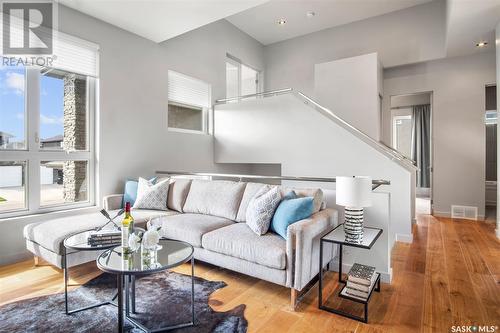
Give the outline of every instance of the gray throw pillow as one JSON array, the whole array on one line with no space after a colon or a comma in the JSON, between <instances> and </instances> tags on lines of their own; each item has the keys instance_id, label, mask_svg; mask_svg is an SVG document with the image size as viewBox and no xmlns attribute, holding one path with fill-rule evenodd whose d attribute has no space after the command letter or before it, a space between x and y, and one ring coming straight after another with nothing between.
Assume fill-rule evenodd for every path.
<instances>
[{"instance_id":1,"label":"gray throw pillow","mask_svg":"<svg viewBox=\"0 0 500 333\"><path fill-rule=\"evenodd\" d=\"M280 188L276 186L272 187L270 186L263 186L249 202L246 212L246 223L252 231L259 235L265 234L269 229L271 221L275 211L279 204L282 198Z\"/></svg>"},{"instance_id":2,"label":"gray throw pillow","mask_svg":"<svg viewBox=\"0 0 500 333\"><path fill-rule=\"evenodd\" d=\"M132 208L139 209L146 209L163 210L167 210L167 201L169 186L169 179L166 179L155 184L150 183L149 181L143 178L139 178L138 184L137 197L135 202Z\"/></svg>"}]
</instances>

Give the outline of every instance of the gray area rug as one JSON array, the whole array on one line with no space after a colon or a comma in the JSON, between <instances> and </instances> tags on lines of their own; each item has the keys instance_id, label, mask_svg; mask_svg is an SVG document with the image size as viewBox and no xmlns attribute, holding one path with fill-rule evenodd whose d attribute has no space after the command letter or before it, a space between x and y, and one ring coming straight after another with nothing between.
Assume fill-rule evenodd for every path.
<instances>
[{"instance_id":1,"label":"gray area rug","mask_svg":"<svg viewBox=\"0 0 500 333\"><path fill-rule=\"evenodd\" d=\"M66 315L64 311L64 294L55 294L14 302L0 307L0 332L117 332L117 308L111 305L107 305L70 315ZM136 307L138 314L132 316L141 323L151 329L168 326L190 321L191 277L173 272L163 272L139 278L136 282ZM216 290L227 286L224 282L209 281L199 278L195 278L195 302L196 326L177 330L174 332L199 333L218 332L244 333L247 329L247 322L244 316L245 305L240 305L227 312L215 312L208 304L209 295ZM115 291L116 279L114 275L103 274L69 293L70 310L102 301L110 300ZM134 333L143 332L126 324L126 331Z\"/></svg>"}]
</instances>

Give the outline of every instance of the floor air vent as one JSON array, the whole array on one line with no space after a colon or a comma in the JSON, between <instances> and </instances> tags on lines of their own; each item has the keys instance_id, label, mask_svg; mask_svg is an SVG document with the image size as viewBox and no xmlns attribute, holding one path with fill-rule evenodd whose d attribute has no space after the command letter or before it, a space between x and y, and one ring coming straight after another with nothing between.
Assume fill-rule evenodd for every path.
<instances>
[{"instance_id":1,"label":"floor air vent","mask_svg":"<svg viewBox=\"0 0 500 333\"><path fill-rule=\"evenodd\" d=\"M477 220L478 211L477 207L470 206L466 206L452 205L451 210L452 214L451 215L452 218L463 219Z\"/></svg>"}]
</instances>

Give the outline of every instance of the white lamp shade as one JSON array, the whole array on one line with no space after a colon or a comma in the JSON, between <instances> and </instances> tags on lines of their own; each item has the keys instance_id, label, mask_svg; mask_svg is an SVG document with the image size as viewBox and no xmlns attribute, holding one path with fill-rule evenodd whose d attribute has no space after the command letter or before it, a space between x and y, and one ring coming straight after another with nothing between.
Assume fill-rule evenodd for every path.
<instances>
[{"instance_id":1,"label":"white lamp shade","mask_svg":"<svg viewBox=\"0 0 500 333\"><path fill-rule=\"evenodd\" d=\"M353 177L336 177L336 201L337 205L348 207L354 207L359 208L371 206L372 181L371 177L357 176Z\"/></svg>"}]
</instances>

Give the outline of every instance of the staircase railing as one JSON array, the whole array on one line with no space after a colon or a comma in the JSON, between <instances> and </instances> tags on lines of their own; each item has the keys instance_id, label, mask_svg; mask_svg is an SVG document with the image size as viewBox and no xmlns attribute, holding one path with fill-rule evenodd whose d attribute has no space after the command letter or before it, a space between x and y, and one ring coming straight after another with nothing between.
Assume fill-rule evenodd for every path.
<instances>
[{"instance_id":1,"label":"staircase railing","mask_svg":"<svg viewBox=\"0 0 500 333\"><path fill-rule=\"evenodd\" d=\"M156 171L156 175L181 176L208 177L213 177L235 179L239 181L247 180L283 180L294 181L317 182L336 182L336 177L316 177L294 176L276 176L254 175L236 174L214 173L193 172L171 171ZM372 182L372 188L374 189L382 185L391 185L390 181L381 179L373 179Z\"/></svg>"},{"instance_id":2,"label":"staircase railing","mask_svg":"<svg viewBox=\"0 0 500 333\"><path fill-rule=\"evenodd\" d=\"M216 100L216 104L224 104L230 102L239 101L251 98L262 97L268 97L291 93L301 99L304 103L312 106L316 110L325 116L350 132L391 159L396 161L410 170L418 170L414 161L401 154L401 153L374 139L362 131L356 128L337 115L331 110L321 105L306 95L291 88L285 88L287 89L282 89L258 93Z\"/></svg>"}]
</instances>

